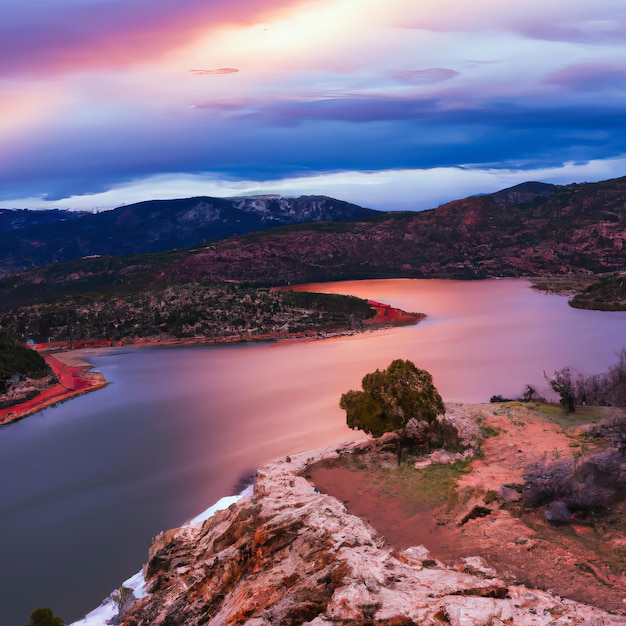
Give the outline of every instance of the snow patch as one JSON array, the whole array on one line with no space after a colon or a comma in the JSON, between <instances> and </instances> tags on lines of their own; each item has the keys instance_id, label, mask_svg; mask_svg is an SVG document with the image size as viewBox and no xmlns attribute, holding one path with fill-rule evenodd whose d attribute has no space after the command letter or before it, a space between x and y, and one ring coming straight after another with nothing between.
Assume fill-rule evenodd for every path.
<instances>
[{"instance_id":1,"label":"snow patch","mask_svg":"<svg viewBox=\"0 0 626 626\"><path fill-rule=\"evenodd\" d=\"M233 504L239 501L243 497L251 496L253 492L253 485L249 485L244 491L237 495L224 497L219 500L213 505L185 524L185 526L197 527L201 526L203 522L210 518L215 512L226 509Z\"/></svg>"},{"instance_id":2,"label":"snow patch","mask_svg":"<svg viewBox=\"0 0 626 626\"><path fill-rule=\"evenodd\" d=\"M109 626L119 613L119 607L117 599L118 590L111 593L102 603L83 618L72 623L68 626ZM253 492L253 485L249 485L244 491L237 495L224 497L188 522L183 526L195 528L199 527L216 512L227 508L238 501L243 497L251 496ZM146 584L142 569L130 578L123 582L122 586L132 591L135 598L140 599L147 597Z\"/></svg>"}]
</instances>

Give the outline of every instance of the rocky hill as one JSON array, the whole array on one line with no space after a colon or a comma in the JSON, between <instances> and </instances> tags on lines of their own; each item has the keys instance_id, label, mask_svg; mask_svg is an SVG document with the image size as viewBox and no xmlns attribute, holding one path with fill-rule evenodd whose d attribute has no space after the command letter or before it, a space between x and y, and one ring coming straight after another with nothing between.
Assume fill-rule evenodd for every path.
<instances>
[{"instance_id":1,"label":"rocky hill","mask_svg":"<svg viewBox=\"0 0 626 626\"><path fill-rule=\"evenodd\" d=\"M535 195L532 200L517 204L503 201L493 196L474 197L452 202L435 209L418 213L389 214L377 221L306 225L229 239L194 251L172 262L171 273L178 277L210 275L232 279L289 283L360 278L414 277L469 278L536 276L547 274L573 274L586 275L623 270L626 266L626 178L601 183L561 186L549 197Z\"/></svg>"},{"instance_id":2,"label":"rocky hill","mask_svg":"<svg viewBox=\"0 0 626 626\"><path fill-rule=\"evenodd\" d=\"M360 219L378 215L378 212L323 196L306 196L295 198L283 198L279 196L259 196L254 197L226 198L196 197L184 199L146 201L95 214L56 210L52 211L0 210L0 275L30 267L65 261L86 256L146 253L188 247L194 244L282 225L314 221L327 221Z\"/></svg>"},{"instance_id":3,"label":"rocky hill","mask_svg":"<svg viewBox=\"0 0 626 626\"><path fill-rule=\"evenodd\" d=\"M87 213L81 212L57 209L47 210L32 210L24 209L20 210L4 209L0 209L0 233L5 233L17 231L39 225L45 225L54 227L62 222L71 221L84 217Z\"/></svg>"}]
</instances>

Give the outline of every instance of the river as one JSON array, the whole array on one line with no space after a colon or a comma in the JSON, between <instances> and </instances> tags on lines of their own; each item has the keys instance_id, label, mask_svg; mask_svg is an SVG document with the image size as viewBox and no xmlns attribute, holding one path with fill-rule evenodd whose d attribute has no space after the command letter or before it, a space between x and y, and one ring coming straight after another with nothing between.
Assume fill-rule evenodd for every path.
<instances>
[{"instance_id":1,"label":"river","mask_svg":"<svg viewBox=\"0 0 626 626\"><path fill-rule=\"evenodd\" d=\"M144 563L151 538L161 530L182 524L222 496L238 492L257 467L277 456L331 444L351 436L337 402L342 392L358 388L364 373L387 366L393 358L408 358L431 373L445 401L487 402L492 394L519 395L527 382L546 392L544 373L568 365L586 373L600 372L616 361L616 351L626 345L626 314L572 310L564 297L537 293L523 280L464 282L431 280L377 280L313 285L310 290L355 294L428 315L419 325L326 340L245 345L132 348L95 351L87 357L111 383L106 388L45 410L0 430L0 625L23 626L34 607L49 606L69 623L85 614Z\"/></svg>"}]
</instances>

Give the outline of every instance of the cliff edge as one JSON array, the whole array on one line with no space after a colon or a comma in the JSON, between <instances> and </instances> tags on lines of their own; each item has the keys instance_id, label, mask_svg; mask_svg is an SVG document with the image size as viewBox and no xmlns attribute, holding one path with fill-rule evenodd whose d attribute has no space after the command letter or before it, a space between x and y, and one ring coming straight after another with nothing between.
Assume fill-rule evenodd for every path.
<instances>
[{"instance_id":1,"label":"cliff edge","mask_svg":"<svg viewBox=\"0 0 626 626\"><path fill-rule=\"evenodd\" d=\"M116 622L124 626L247 624L251 625L340 624L431 625L476 626L512 624L517 626L558 625L625 625L626 618L546 592L504 582L477 557L449 567L434 559L422 545L399 550L388 545L367 522L349 513L339 499L320 493L300 474L316 460L334 457L370 445L366 442L354 442L343 446L284 458L259 470L252 497L245 497L202 523L163 532L154 539L144 571L148 596L138 600L126 601Z\"/></svg>"}]
</instances>

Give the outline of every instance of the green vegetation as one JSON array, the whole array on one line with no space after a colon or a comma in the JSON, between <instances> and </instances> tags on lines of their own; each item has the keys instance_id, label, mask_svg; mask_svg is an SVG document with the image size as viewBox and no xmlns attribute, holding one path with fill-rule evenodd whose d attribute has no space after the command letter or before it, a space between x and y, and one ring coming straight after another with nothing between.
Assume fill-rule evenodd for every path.
<instances>
[{"instance_id":1,"label":"green vegetation","mask_svg":"<svg viewBox=\"0 0 626 626\"><path fill-rule=\"evenodd\" d=\"M50 374L50 370L43 358L39 354L18 342L12 339L6 333L0 333L0 393L5 393L9 383L13 377L25 377L38 378Z\"/></svg>"},{"instance_id":2,"label":"green vegetation","mask_svg":"<svg viewBox=\"0 0 626 626\"><path fill-rule=\"evenodd\" d=\"M626 311L626 274L622 273L613 276L602 278L588 286L572 298L569 303L572 307L586 309L613 311Z\"/></svg>"},{"instance_id":3,"label":"green vegetation","mask_svg":"<svg viewBox=\"0 0 626 626\"><path fill-rule=\"evenodd\" d=\"M426 509L442 507L453 508L458 502L457 484L460 477L470 472L471 459L460 460L450 464L434 463L417 471L413 466L414 458L409 462L396 467L386 462L384 454L375 451L370 454L360 455L356 453L343 455L337 458L321 461L319 466L328 468L343 467L354 472L366 472L372 484L376 485L378 491L385 496L396 498L406 506L406 513L410 516Z\"/></svg>"},{"instance_id":4,"label":"green vegetation","mask_svg":"<svg viewBox=\"0 0 626 626\"><path fill-rule=\"evenodd\" d=\"M357 328L362 320L375 315L367 301L355 297L330 294L317 294L249 287L235 283L174 285L127 291L123 289L106 289L100 294L84 293L66 297L55 302L34 304L0 311L0 327L7 329L14 336L39 342L66 341L73 343L90 340L131 341L144 338L169 339L195 338L207 341L218 341L226 339L247 339L274 334L296 334L306 332L335 332Z\"/></svg>"},{"instance_id":5,"label":"green vegetation","mask_svg":"<svg viewBox=\"0 0 626 626\"><path fill-rule=\"evenodd\" d=\"M348 391L341 396L340 407L346 411L348 426L353 429L359 429L375 437L379 437L388 432L395 432L399 435L398 442L398 463L400 463L401 450L405 442L411 440L418 440L422 443L441 443L441 426L436 417L445 414L445 405L434 384L430 373L417 367L409 360L395 359L386 370L379 370L365 375L362 381L362 391Z\"/></svg>"},{"instance_id":6,"label":"green vegetation","mask_svg":"<svg viewBox=\"0 0 626 626\"><path fill-rule=\"evenodd\" d=\"M464 474L469 473L469 459L449 464L434 463L418 471L408 465L399 468L395 473L387 472L386 479L386 487L391 494L402 494L410 500L412 509L408 513L415 513L426 505L433 508L444 506L450 508L455 506L458 497L457 484L460 477Z\"/></svg>"},{"instance_id":7,"label":"green vegetation","mask_svg":"<svg viewBox=\"0 0 626 626\"><path fill-rule=\"evenodd\" d=\"M63 626L64 622L63 619L54 615L51 609L47 608L38 608L31 613L30 620L26 626Z\"/></svg>"},{"instance_id":8,"label":"green vegetation","mask_svg":"<svg viewBox=\"0 0 626 626\"><path fill-rule=\"evenodd\" d=\"M384 370L379 370L365 375L362 381L362 391L350 391L342 395L340 402L341 409L346 409L348 426L353 429L359 429L375 437L379 437L387 432L405 431L410 420L424 421L430 424L436 420L437 416L445 413L445 407L442 399L433 383L432 377L426 370L418 369L411 361L396 359Z\"/></svg>"},{"instance_id":9,"label":"green vegetation","mask_svg":"<svg viewBox=\"0 0 626 626\"><path fill-rule=\"evenodd\" d=\"M578 406L575 413L565 413L559 405L542 402L535 402L527 405L528 409L538 413L548 421L559 426L567 431L575 430L579 428L606 418L608 409L596 406Z\"/></svg>"}]
</instances>

